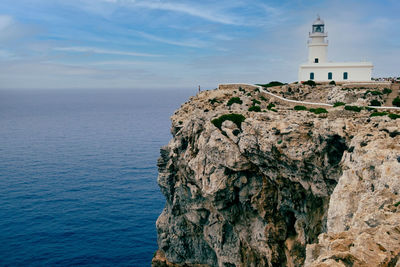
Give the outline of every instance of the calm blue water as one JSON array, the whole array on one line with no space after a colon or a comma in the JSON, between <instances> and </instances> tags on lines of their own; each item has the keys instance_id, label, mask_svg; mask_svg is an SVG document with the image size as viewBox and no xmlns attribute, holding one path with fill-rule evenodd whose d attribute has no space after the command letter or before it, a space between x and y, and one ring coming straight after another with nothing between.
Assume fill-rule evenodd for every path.
<instances>
[{"instance_id":1,"label":"calm blue water","mask_svg":"<svg viewBox=\"0 0 400 267\"><path fill-rule=\"evenodd\" d=\"M157 249L155 222L164 205L164 199L156 183L157 173L156 163L160 146L167 144L170 138L170 116L192 92L173 91L65 90L15 91L0 91L0 265L24 265L37 266L52 265L149 266L153 253Z\"/></svg>"}]
</instances>

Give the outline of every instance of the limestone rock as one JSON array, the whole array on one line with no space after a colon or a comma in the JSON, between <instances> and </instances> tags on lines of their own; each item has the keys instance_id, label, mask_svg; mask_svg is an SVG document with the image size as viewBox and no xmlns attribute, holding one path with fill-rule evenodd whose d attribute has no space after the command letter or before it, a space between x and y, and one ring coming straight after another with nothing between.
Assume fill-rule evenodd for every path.
<instances>
[{"instance_id":1,"label":"limestone rock","mask_svg":"<svg viewBox=\"0 0 400 267\"><path fill-rule=\"evenodd\" d=\"M254 87L221 86L219 90L202 92L183 105L172 117L172 139L169 144L161 149L161 156L158 162L159 172L158 182L166 200L166 206L157 221L158 243L159 249L152 262L153 266L355 266L398 266L400 261L400 136L398 132L400 120L392 120L387 117L370 117L367 111L356 113L337 108L328 109L328 114L322 117L307 111L295 111L281 102L274 102L277 112L267 109L272 101ZM212 123L213 119L229 113L240 113L246 118L242 123L226 120L218 127ZM314 89L299 85L287 85L283 90L288 91L290 87L293 94ZM246 103L252 103L253 99L259 100L262 112L249 112ZM233 96L243 99L243 105L228 107L226 102Z\"/></svg>"}]
</instances>

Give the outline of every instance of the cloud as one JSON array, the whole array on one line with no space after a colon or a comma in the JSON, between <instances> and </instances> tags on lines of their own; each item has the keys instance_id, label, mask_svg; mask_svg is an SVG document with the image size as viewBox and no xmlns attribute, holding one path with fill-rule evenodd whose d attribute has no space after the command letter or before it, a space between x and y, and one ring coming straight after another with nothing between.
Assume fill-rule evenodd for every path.
<instances>
[{"instance_id":1,"label":"cloud","mask_svg":"<svg viewBox=\"0 0 400 267\"><path fill-rule=\"evenodd\" d=\"M69 52L84 53L102 54L117 55L133 56L140 57L159 57L163 55L161 55L145 53L140 53L123 51L115 50L101 49L93 47L56 47L52 50Z\"/></svg>"},{"instance_id":2,"label":"cloud","mask_svg":"<svg viewBox=\"0 0 400 267\"><path fill-rule=\"evenodd\" d=\"M145 1L129 0L125 1L115 0L105 0L105 2L111 2L123 4L127 2L132 6L140 7L150 9L169 11L181 13L200 18L208 21L225 24L232 25L242 25L245 23L239 20L237 16L230 15L220 12L213 7L213 9L211 6L207 7L200 6L192 3L188 4L179 3L175 2L169 2L151 1L147 0Z\"/></svg>"},{"instance_id":3,"label":"cloud","mask_svg":"<svg viewBox=\"0 0 400 267\"><path fill-rule=\"evenodd\" d=\"M13 24L14 21L12 17L8 15L0 15L0 32L5 30L8 27Z\"/></svg>"},{"instance_id":4,"label":"cloud","mask_svg":"<svg viewBox=\"0 0 400 267\"><path fill-rule=\"evenodd\" d=\"M0 59L10 59L14 57L14 54L6 50L0 50Z\"/></svg>"},{"instance_id":5,"label":"cloud","mask_svg":"<svg viewBox=\"0 0 400 267\"><path fill-rule=\"evenodd\" d=\"M8 15L0 14L0 46L6 43L22 41L27 40L25 39L30 38L39 32L39 30L37 27L27 24L22 24L15 20L13 16Z\"/></svg>"},{"instance_id":6,"label":"cloud","mask_svg":"<svg viewBox=\"0 0 400 267\"><path fill-rule=\"evenodd\" d=\"M143 32L139 31L132 31L136 34L144 38L155 41L172 45L180 46L189 47L199 48L207 46L208 43L204 41L200 40L195 40L195 39L183 41L166 39L158 36Z\"/></svg>"}]
</instances>

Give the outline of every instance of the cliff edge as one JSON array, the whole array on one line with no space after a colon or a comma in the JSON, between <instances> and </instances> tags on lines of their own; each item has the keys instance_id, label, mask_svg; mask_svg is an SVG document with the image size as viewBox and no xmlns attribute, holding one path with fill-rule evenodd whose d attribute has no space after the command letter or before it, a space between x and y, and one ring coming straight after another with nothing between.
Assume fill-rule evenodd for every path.
<instances>
[{"instance_id":1,"label":"cliff edge","mask_svg":"<svg viewBox=\"0 0 400 267\"><path fill-rule=\"evenodd\" d=\"M158 243L159 249L152 260L152 266L376 266L400 266L400 120L385 114L373 115L374 109L348 109L343 106L329 108L325 111L316 107L300 108L266 94L255 87L244 85L227 85L215 90L202 92L183 105L172 117L172 140L162 150L158 163L159 173L158 182L166 200L165 208L157 221ZM339 99L351 103L368 101L377 96L362 89L350 90L328 85L313 88L306 85L291 84L270 89L302 99L317 96L326 100Z\"/></svg>"}]
</instances>

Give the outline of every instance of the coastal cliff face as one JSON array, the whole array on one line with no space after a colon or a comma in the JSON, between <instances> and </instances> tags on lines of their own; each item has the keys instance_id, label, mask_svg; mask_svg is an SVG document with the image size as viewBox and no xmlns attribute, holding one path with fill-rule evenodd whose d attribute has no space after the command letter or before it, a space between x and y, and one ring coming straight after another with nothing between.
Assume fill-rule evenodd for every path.
<instances>
[{"instance_id":1,"label":"coastal cliff face","mask_svg":"<svg viewBox=\"0 0 400 267\"><path fill-rule=\"evenodd\" d=\"M318 115L308 111L295 111L292 107L261 92L257 88L248 86L230 86L217 90L202 92L183 105L172 117L172 139L169 144L161 149L161 156L158 162L159 172L158 182L166 200L166 206L157 221L158 241L159 248L152 262L154 266L400 266L400 119L394 120L386 116L370 117L370 112L365 110L357 113L338 107ZM244 120L220 120L219 124L214 120L223 114L242 114ZM247 111L253 105L259 106L262 112ZM241 100L228 106L227 102L234 96Z\"/></svg>"}]
</instances>

